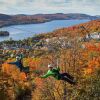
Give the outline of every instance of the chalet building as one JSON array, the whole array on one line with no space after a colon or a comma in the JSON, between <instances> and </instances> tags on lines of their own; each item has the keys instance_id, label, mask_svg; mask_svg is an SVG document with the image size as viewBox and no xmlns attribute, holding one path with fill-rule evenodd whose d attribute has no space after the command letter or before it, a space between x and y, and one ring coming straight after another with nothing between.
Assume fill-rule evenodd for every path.
<instances>
[{"instance_id":1,"label":"chalet building","mask_svg":"<svg viewBox=\"0 0 100 100\"><path fill-rule=\"evenodd\" d=\"M95 33L91 33L91 38L94 39L100 39L100 32L93 32Z\"/></svg>"},{"instance_id":2,"label":"chalet building","mask_svg":"<svg viewBox=\"0 0 100 100\"><path fill-rule=\"evenodd\" d=\"M100 32L96 32L86 35L86 39L100 39Z\"/></svg>"}]
</instances>

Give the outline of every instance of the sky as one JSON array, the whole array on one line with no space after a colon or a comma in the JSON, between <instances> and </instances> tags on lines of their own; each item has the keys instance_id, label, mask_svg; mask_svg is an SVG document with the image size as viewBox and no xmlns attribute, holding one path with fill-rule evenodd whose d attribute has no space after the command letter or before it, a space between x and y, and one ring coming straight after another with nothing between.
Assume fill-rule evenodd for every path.
<instances>
[{"instance_id":1,"label":"sky","mask_svg":"<svg viewBox=\"0 0 100 100\"><path fill-rule=\"evenodd\" d=\"M30 14L28 15L37 14L43 14L41 13L45 14L60 13L66 13L64 14L71 13L82 13L92 15L100 15L100 0L0 0L0 13L8 14L12 15L13 14Z\"/></svg>"}]
</instances>

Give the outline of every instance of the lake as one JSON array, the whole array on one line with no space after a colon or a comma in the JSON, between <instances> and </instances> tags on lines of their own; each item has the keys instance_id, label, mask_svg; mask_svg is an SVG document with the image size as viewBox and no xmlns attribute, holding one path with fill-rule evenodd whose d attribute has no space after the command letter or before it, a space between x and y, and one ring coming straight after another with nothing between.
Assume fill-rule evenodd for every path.
<instances>
[{"instance_id":1,"label":"lake","mask_svg":"<svg viewBox=\"0 0 100 100\"><path fill-rule=\"evenodd\" d=\"M0 36L0 41L9 40L11 38L14 40L19 40L26 39L26 38L34 36L35 34L44 33L51 32L56 29L60 28L67 27L82 23L88 22L90 20L53 20L55 21L45 22L47 23L32 24L17 25L14 25L6 27L0 28L0 31L7 31L11 34L9 36L1 37Z\"/></svg>"}]
</instances>

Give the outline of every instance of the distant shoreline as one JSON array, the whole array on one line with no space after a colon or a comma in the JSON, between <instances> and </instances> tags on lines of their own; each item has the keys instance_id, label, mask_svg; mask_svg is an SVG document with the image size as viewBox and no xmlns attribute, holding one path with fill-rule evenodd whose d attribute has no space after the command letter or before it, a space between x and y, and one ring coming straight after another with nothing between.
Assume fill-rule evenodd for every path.
<instances>
[{"instance_id":1,"label":"distant shoreline","mask_svg":"<svg viewBox=\"0 0 100 100\"><path fill-rule=\"evenodd\" d=\"M4 25L0 26L0 28L11 26L16 25L22 25L35 24L46 23L47 22L54 21L52 20L48 21L41 22L37 22L33 23L35 22L31 23L20 23L12 24Z\"/></svg>"},{"instance_id":2,"label":"distant shoreline","mask_svg":"<svg viewBox=\"0 0 100 100\"><path fill-rule=\"evenodd\" d=\"M18 25L23 25L34 24L38 24L45 23L57 20L55 19L54 20L50 20L42 22L37 22L33 23L35 22L31 23L21 23L11 24L0 26L0 28L11 26ZM58 20L87 20L89 19L56 19Z\"/></svg>"},{"instance_id":3,"label":"distant shoreline","mask_svg":"<svg viewBox=\"0 0 100 100\"><path fill-rule=\"evenodd\" d=\"M48 22L55 20L83 20L81 19L94 20L100 18L100 17L88 15L87 14L75 13L64 14L62 13L57 13L53 14L43 14L29 15L12 15L0 14L0 28L7 26L16 25L31 24L38 24Z\"/></svg>"}]
</instances>

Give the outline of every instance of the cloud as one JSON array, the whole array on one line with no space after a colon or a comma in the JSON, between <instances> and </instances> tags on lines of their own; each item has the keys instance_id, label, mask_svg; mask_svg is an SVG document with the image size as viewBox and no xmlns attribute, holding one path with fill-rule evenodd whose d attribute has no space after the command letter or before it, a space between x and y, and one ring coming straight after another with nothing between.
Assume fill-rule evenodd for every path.
<instances>
[{"instance_id":1,"label":"cloud","mask_svg":"<svg viewBox=\"0 0 100 100\"><path fill-rule=\"evenodd\" d=\"M27 14L45 13L84 13L92 15L100 15L100 10L99 12L100 6L100 1L98 0L0 0L0 13L15 14L19 13L22 14L22 13Z\"/></svg>"}]
</instances>

